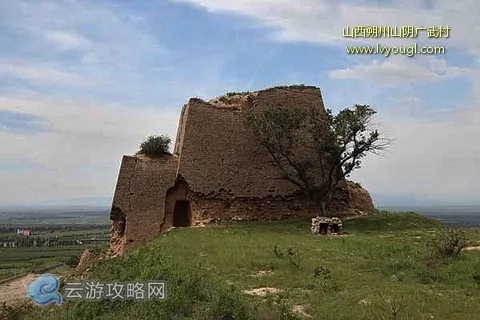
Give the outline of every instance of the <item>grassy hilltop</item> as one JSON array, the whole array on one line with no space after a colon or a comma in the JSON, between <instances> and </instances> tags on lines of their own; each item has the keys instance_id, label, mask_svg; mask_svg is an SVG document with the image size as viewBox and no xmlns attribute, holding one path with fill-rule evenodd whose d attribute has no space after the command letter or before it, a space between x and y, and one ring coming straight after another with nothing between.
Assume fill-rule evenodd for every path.
<instances>
[{"instance_id":1,"label":"grassy hilltop","mask_svg":"<svg viewBox=\"0 0 480 320\"><path fill-rule=\"evenodd\" d=\"M34 309L27 315L26 319L246 319L258 320L308 319L478 319L480 312L480 251L462 251L457 258L440 258L429 246L431 239L442 231L442 226L435 220L414 213L396 214L379 213L375 215L344 221L345 237L312 236L309 221L238 223L212 227L176 229L127 255L113 260L102 260L92 267L89 279L126 281L155 279L167 281L167 299L163 301L139 302L69 302L60 307L54 306ZM266 287L280 289L281 293L273 293L263 297L247 295L242 291ZM480 244L480 229L467 229L466 233L470 245Z\"/></svg>"}]
</instances>

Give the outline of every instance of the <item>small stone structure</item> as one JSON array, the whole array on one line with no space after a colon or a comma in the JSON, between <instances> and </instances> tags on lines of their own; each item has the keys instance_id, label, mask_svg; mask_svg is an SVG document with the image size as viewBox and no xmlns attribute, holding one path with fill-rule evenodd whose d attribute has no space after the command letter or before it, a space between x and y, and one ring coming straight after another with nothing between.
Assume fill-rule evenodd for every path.
<instances>
[{"instance_id":1,"label":"small stone structure","mask_svg":"<svg viewBox=\"0 0 480 320\"><path fill-rule=\"evenodd\" d=\"M220 220L278 220L296 217L316 217L319 211L318 205L306 197L297 186L288 181L279 178L281 173L271 164L270 156L243 124L245 112L250 110L261 111L271 106L296 107L306 110L313 108L326 113L320 88L308 86L283 86L247 93L229 94L209 101L193 98L183 107L180 116L173 154L169 154L153 159L139 155L123 157L119 173L111 210L112 230L110 245L113 255L119 255L175 227L187 227ZM331 205L327 208L328 216L353 215L374 210L372 199L367 191L354 182L343 180L335 191ZM316 152L304 147L302 157L314 157Z\"/></svg>"},{"instance_id":2,"label":"small stone structure","mask_svg":"<svg viewBox=\"0 0 480 320\"><path fill-rule=\"evenodd\" d=\"M343 224L341 219L337 217L316 217L312 219L311 230L312 234L317 235L326 235L330 234L335 235L343 235Z\"/></svg>"}]
</instances>

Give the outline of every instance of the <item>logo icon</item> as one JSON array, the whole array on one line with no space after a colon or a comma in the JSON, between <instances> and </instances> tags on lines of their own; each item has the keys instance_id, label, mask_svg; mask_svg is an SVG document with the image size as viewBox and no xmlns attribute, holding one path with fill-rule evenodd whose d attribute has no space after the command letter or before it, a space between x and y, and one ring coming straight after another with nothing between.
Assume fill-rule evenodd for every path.
<instances>
[{"instance_id":1,"label":"logo icon","mask_svg":"<svg viewBox=\"0 0 480 320\"><path fill-rule=\"evenodd\" d=\"M51 274L44 274L35 280L31 282L28 288L27 292L29 297L38 305L47 305L55 301L58 306L63 302L63 297L58 291L60 283L57 277Z\"/></svg>"}]
</instances>

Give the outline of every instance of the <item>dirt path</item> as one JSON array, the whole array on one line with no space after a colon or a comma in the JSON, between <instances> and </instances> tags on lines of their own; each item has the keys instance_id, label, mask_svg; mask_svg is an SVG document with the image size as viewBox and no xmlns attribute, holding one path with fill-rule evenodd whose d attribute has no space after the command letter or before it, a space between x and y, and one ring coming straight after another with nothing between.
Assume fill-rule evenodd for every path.
<instances>
[{"instance_id":1,"label":"dirt path","mask_svg":"<svg viewBox=\"0 0 480 320\"><path fill-rule=\"evenodd\" d=\"M9 304L23 301L28 299L27 295L27 291L28 285L40 275L34 274L29 274L24 276L6 283L0 285L0 303L6 302Z\"/></svg>"}]
</instances>

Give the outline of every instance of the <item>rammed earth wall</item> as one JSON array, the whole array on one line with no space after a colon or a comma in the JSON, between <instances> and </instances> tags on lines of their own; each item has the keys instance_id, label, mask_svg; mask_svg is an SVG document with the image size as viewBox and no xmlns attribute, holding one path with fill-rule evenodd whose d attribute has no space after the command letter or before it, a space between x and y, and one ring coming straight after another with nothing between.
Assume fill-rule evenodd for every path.
<instances>
[{"instance_id":1,"label":"rammed earth wall","mask_svg":"<svg viewBox=\"0 0 480 320\"><path fill-rule=\"evenodd\" d=\"M225 96L208 102L192 98L182 109L173 154L155 159L124 156L119 174L111 211L112 229L111 247L114 253L120 254L148 241L172 227L175 222L177 205L181 202L191 225L202 221L235 219L274 220L298 216L314 216L319 208L303 197L295 185L278 178L278 171L269 162L269 156L244 127L242 120L247 109L261 110L273 105L286 107L315 108L321 112L325 112L320 89L306 86L290 86L273 88L247 94ZM352 183L344 183L339 190L331 207L330 212L348 212L352 209L369 210L374 208L368 192Z\"/></svg>"}]
</instances>

